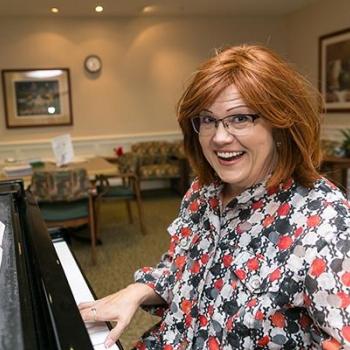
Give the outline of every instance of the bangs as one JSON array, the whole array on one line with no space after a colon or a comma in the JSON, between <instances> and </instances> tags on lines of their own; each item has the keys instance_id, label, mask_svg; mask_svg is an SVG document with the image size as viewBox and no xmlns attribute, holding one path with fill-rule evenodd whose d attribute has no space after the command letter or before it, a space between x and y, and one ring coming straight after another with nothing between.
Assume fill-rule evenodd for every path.
<instances>
[{"instance_id":1,"label":"bangs","mask_svg":"<svg viewBox=\"0 0 350 350\"><path fill-rule=\"evenodd\" d=\"M232 78L229 74L225 74L223 77L219 76L204 75L200 74L203 76L199 76L192 82L193 86L193 89L190 88L186 90L181 100L182 101L181 108L181 117L185 119L191 118L198 114L204 109L208 108L212 105L223 90L232 84Z\"/></svg>"}]
</instances>

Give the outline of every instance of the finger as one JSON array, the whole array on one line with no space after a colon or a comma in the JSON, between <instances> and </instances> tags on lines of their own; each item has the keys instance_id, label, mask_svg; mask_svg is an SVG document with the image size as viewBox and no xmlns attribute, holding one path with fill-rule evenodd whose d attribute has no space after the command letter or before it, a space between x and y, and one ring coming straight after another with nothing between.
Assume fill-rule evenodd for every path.
<instances>
[{"instance_id":1,"label":"finger","mask_svg":"<svg viewBox=\"0 0 350 350\"><path fill-rule=\"evenodd\" d=\"M90 308L97 302L95 301L91 301L87 302L82 302L78 304L79 311L80 310L82 310L86 308Z\"/></svg>"},{"instance_id":2,"label":"finger","mask_svg":"<svg viewBox=\"0 0 350 350\"><path fill-rule=\"evenodd\" d=\"M81 310L80 313L82 318L84 322L88 322L90 321L89 316L89 310L87 309L83 310Z\"/></svg>"},{"instance_id":3,"label":"finger","mask_svg":"<svg viewBox=\"0 0 350 350\"><path fill-rule=\"evenodd\" d=\"M105 347L108 348L112 346L119 338L124 330L126 326L122 321L119 321L113 329L111 330L104 343Z\"/></svg>"},{"instance_id":4,"label":"finger","mask_svg":"<svg viewBox=\"0 0 350 350\"><path fill-rule=\"evenodd\" d=\"M92 308L94 307L88 309L80 310L81 316L84 322L94 322L98 321L98 316L96 308Z\"/></svg>"}]
</instances>

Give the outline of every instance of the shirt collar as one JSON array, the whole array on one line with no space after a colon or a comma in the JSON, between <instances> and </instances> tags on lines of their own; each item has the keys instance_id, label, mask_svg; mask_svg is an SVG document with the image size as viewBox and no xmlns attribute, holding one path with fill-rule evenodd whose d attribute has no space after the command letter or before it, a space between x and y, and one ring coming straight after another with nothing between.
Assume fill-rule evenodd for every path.
<instances>
[{"instance_id":1,"label":"shirt collar","mask_svg":"<svg viewBox=\"0 0 350 350\"><path fill-rule=\"evenodd\" d=\"M227 207L232 207L238 204L245 204L257 201L264 197L265 195L269 196L275 194L285 191L291 188L294 184L294 180L290 179L282 183L276 188L267 188L267 183L271 175L270 175L262 181L246 189L240 194L234 198L228 203ZM205 193L205 197L210 198L215 197L220 200L221 196L220 195L224 187L224 183L220 180L216 180L207 187L207 191Z\"/></svg>"}]
</instances>

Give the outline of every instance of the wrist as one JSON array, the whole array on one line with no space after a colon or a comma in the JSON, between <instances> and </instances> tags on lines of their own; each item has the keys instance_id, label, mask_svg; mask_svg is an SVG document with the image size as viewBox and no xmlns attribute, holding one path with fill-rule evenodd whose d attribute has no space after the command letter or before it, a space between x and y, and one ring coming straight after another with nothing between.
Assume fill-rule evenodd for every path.
<instances>
[{"instance_id":1,"label":"wrist","mask_svg":"<svg viewBox=\"0 0 350 350\"><path fill-rule=\"evenodd\" d=\"M147 299L151 298L154 294L155 293L152 288L142 283L133 283L126 287L126 291L128 294L131 300L134 300L139 306L143 304Z\"/></svg>"}]
</instances>

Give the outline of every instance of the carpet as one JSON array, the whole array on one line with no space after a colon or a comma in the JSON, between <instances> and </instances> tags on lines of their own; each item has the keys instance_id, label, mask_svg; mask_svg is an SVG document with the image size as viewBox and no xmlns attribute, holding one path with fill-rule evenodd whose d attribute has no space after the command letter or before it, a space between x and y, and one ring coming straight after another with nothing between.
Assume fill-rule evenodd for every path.
<instances>
[{"instance_id":1,"label":"carpet","mask_svg":"<svg viewBox=\"0 0 350 350\"><path fill-rule=\"evenodd\" d=\"M91 260L90 243L72 239L71 248L75 255L98 299L121 289L133 282L133 272L142 266L153 266L158 262L162 254L168 249L169 241L169 236L166 229L177 216L181 200L179 196L170 192L160 192L145 195L143 199L147 235L141 235L137 214L136 205L132 203L132 209L134 220L132 224L128 224L126 205L122 202L110 202L102 204L100 223L100 237L104 244L97 246L97 265L92 265ZM158 317L152 316L140 309L135 315L131 323L120 339L125 350L129 349L146 330L159 321Z\"/></svg>"}]
</instances>

